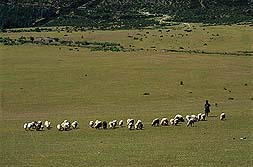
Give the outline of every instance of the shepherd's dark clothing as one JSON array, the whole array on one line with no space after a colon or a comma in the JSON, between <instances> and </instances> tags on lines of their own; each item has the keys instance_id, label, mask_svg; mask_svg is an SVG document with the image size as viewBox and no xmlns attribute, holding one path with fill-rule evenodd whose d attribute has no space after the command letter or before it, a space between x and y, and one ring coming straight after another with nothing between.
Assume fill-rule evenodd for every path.
<instances>
[{"instance_id":1,"label":"shepherd's dark clothing","mask_svg":"<svg viewBox=\"0 0 253 167\"><path fill-rule=\"evenodd\" d=\"M210 107L211 105L207 102L209 101L207 101L204 106L205 113L208 117L208 113L210 112Z\"/></svg>"}]
</instances>

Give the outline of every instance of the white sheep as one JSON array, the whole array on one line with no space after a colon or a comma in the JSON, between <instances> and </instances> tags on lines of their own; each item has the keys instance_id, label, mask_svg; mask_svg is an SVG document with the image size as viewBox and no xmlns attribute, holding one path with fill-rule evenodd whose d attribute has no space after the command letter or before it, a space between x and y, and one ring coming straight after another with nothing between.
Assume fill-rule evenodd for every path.
<instances>
[{"instance_id":1,"label":"white sheep","mask_svg":"<svg viewBox=\"0 0 253 167\"><path fill-rule=\"evenodd\" d=\"M103 129L107 129L107 122L105 121L102 122L102 127Z\"/></svg>"},{"instance_id":2,"label":"white sheep","mask_svg":"<svg viewBox=\"0 0 253 167\"><path fill-rule=\"evenodd\" d=\"M28 127L28 123L24 123L23 127L26 131Z\"/></svg>"},{"instance_id":3,"label":"white sheep","mask_svg":"<svg viewBox=\"0 0 253 167\"><path fill-rule=\"evenodd\" d=\"M117 124L117 120L113 120L112 123L113 121L113 128L116 128Z\"/></svg>"},{"instance_id":4,"label":"white sheep","mask_svg":"<svg viewBox=\"0 0 253 167\"><path fill-rule=\"evenodd\" d=\"M134 124L134 119L127 119L127 125L131 124L130 123Z\"/></svg>"},{"instance_id":5,"label":"white sheep","mask_svg":"<svg viewBox=\"0 0 253 167\"><path fill-rule=\"evenodd\" d=\"M206 114L202 114L201 117L201 121L205 121L206 119Z\"/></svg>"},{"instance_id":6,"label":"white sheep","mask_svg":"<svg viewBox=\"0 0 253 167\"><path fill-rule=\"evenodd\" d=\"M117 120L113 120L112 122L114 122L117 126Z\"/></svg>"},{"instance_id":7,"label":"white sheep","mask_svg":"<svg viewBox=\"0 0 253 167\"><path fill-rule=\"evenodd\" d=\"M169 123L168 118L162 118L160 124L160 125L165 126L167 126Z\"/></svg>"},{"instance_id":8,"label":"white sheep","mask_svg":"<svg viewBox=\"0 0 253 167\"><path fill-rule=\"evenodd\" d=\"M61 123L61 128L62 126L63 130L66 130L64 131L70 130L71 127L71 123L69 121L65 120Z\"/></svg>"},{"instance_id":9,"label":"white sheep","mask_svg":"<svg viewBox=\"0 0 253 167\"><path fill-rule=\"evenodd\" d=\"M132 130L133 125L134 126L133 122L129 122L128 126L127 126L129 130Z\"/></svg>"},{"instance_id":10,"label":"white sheep","mask_svg":"<svg viewBox=\"0 0 253 167\"><path fill-rule=\"evenodd\" d=\"M109 124L109 128L111 128L115 129L116 127L116 122L114 121L110 121Z\"/></svg>"},{"instance_id":11,"label":"white sheep","mask_svg":"<svg viewBox=\"0 0 253 167\"><path fill-rule=\"evenodd\" d=\"M123 127L123 120L120 120L118 124L119 124L120 127Z\"/></svg>"},{"instance_id":12,"label":"white sheep","mask_svg":"<svg viewBox=\"0 0 253 167\"><path fill-rule=\"evenodd\" d=\"M95 123L93 122L95 121L90 121L89 124L90 127L93 128L95 127L93 127Z\"/></svg>"},{"instance_id":13,"label":"white sheep","mask_svg":"<svg viewBox=\"0 0 253 167\"><path fill-rule=\"evenodd\" d=\"M50 129L51 127L51 122L47 121L45 121L44 124L47 129Z\"/></svg>"},{"instance_id":14,"label":"white sheep","mask_svg":"<svg viewBox=\"0 0 253 167\"><path fill-rule=\"evenodd\" d=\"M134 126L135 126L135 129L138 130L138 125L140 120L137 120L137 121Z\"/></svg>"},{"instance_id":15,"label":"white sheep","mask_svg":"<svg viewBox=\"0 0 253 167\"><path fill-rule=\"evenodd\" d=\"M34 126L34 122L29 122L27 125L28 130L29 130L33 129L35 125Z\"/></svg>"},{"instance_id":16,"label":"white sheep","mask_svg":"<svg viewBox=\"0 0 253 167\"><path fill-rule=\"evenodd\" d=\"M178 119L179 122L184 122L185 121L182 115L178 114L174 117L174 119Z\"/></svg>"},{"instance_id":17,"label":"white sheep","mask_svg":"<svg viewBox=\"0 0 253 167\"><path fill-rule=\"evenodd\" d=\"M225 113L221 113L220 118L220 120L223 120L221 121L225 120Z\"/></svg>"},{"instance_id":18,"label":"white sheep","mask_svg":"<svg viewBox=\"0 0 253 167\"><path fill-rule=\"evenodd\" d=\"M198 115L197 113L197 117L198 121L202 121L201 120L202 113L199 113Z\"/></svg>"},{"instance_id":19,"label":"white sheep","mask_svg":"<svg viewBox=\"0 0 253 167\"><path fill-rule=\"evenodd\" d=\"M78 125L78 123L79 122L75 121L74 122L73 121L71 125L73 129L76 129Z\"/></svg>"},{"instance_id":20,"label":"white sheep","mask_svg":"<svg viewBox=\"0 0 253 167\"><path fill-rule=\"evenodd\" d=\"M37 121L39 122L35 122L36 130L38 131L43 130L44 127L43 126L42 121Z\"/></svg>"},{"instance_id":21,"label":"white sheep","mask_svg":"<svg viewBox=\"0 0 253 167\"><path fill-rule=\"evenodd\" d=\"M137 130L141 130L143 127L142 121L140 120L138 120L135 125L135 129Z\"/></svg>"},{"instance_id":22,"label":"white sheep","mask_svg":"<svg viewBox=\"0 0 253 167\"><path fill-rule=\"evenodd\" d=\"M170 124L173 125L174 125L174 119L170 119Z\"/></svg>"},{"instance_id":23,"label":"white sheep","mask_svg":"<svg viewBox=\"0 0 253 167\"><path fill-rule=\"evenodd\" d=\"M143 128L143 123L141 122L139 122L137 128L140 130L144 129Z\"/></svg>"},{"instance_id":24,"label":"white sheep","mask_svg":"<svg viewBox=\"0 0 253 167\"><path fill-rule=\"evenodd\" d=\"M100 129L102 126L102 122L97 120L95 122L94 128L96 129Z\"/></svg>"},{"instance_id":25,"label":"white sheep","mask_svg":"<svg viewBox=\"0 0 253 167\"><path fill-rule=\"evenodd\" d=\"M62 128L63 126L64 130L69 130L71 128L71 124L68 120L64 120L62 123Z\"/></svg>"},{"instance_id":26,"label":"white sheep","mask_svg":"<svg viewBox=\"0 0 253 167\"><path fill-rule=\"evenodd\" d=\"M176 126L180 121L180 120L176 118L177 119L173 118L175 119L170 119L170 123L171 125L175 125Z\"/></svg>"},{"instance_id":27,"label":"white sheep","mask_svg":"<svg viewBox=\"0 0 253 167\"><path fill-rule=\"evenodd\" d=\"M187 123L187 127L191 125L192 127L194 123L195 122L193 118L191 118Z\"/></svg>"},{"instance_id":28,"label":"white sheep","mask_svg":"<svg viewBox=\"0 0 253 167\"><path fill-rule=\"evenodd\" d=\"M63 130L67 130L67 124L64 122L63 122L60 124Z\"/></svg>"},{"instance_id":29,"label":"white sheep","mask_svg":"<svg viewBox=\"0 0 253 167\"><path fill-rule=\"evenodd\" d=\"M155 118L152 122L151 125L154 126L159 126L159 118Z\"/></svg>"},{"instance_id":30,"label":"white sheep","mask_svg":"<svg viewBox=\"0 0 253 167\"><path fill-rule=\"evenodd\" d=\"M195 122L199 121L198 120L197 116L195 115L191 115L191 117L194 121Z\"/></svg>"},{"instance_id":31,"label":"white sheep","mask_svg":"<svg viewBox=\"0 0 253 167\"><path fill-rule=\"evenodd\" d=\"M57 124L56 128L60 131L64 130L62 129L64 128L60 125L62 124Z\"/></svg>"},{"instance_id":32,"label":"white sheep","mask_svg":"<svg viewBox=\"0 0 253 167\"><path fill-rule=\"evenodd\" d=\"M187 115L186 116L186 121L188 122L191 118L191 116Z\"/></svg>"},{"instance_id":33,"label":"white sheep","mask_svg":"<svg viewBox=\"0 0 253 167\"><path fill-rule=\"evenodd\" d=\"M176 125L181 121L179 119L174 119L174 125Z\"/></svg>"}]
</instances>

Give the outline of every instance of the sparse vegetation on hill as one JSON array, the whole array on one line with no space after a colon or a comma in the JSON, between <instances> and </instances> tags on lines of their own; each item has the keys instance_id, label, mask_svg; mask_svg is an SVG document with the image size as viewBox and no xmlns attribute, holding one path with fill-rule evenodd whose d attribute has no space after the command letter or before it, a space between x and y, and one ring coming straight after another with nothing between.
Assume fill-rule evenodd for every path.
<instances>
[{"instance_id":1,"label":"sparse vegetation on hill","mask_svg":"<svg viewBox=\"0 0 253 167\"><path fill-rule=\"evenodd\" d=\"M37 26L50 26L69 25L86 27L90 29L126 29L168 24L169 21L192 22L215 23L221 24L226 23L248 22L252 22L253 18L252 0L228 0L224 1L218 0L211 1L203 0L160 0L156 1L150 0L126 0L122 1L116 0L107 1L103 0L78 0L74 1L60 0L50 0L38 1L34 0L30 1L20 0L4 1L0 6L0 27L3 28L22 27Z\"/></svg>"}]
</instances>

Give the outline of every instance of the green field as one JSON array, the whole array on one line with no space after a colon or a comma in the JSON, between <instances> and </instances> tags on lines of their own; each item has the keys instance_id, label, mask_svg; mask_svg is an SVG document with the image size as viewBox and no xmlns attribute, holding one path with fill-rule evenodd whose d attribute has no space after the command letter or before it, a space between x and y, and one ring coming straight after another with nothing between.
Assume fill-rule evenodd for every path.
<instances>
[{"instance_id":1,"label":"green field","mask_svg":"<svg viewBox=\"0 0 253 167\"><path fill-rule=\"evenodd\" d=\"M105 41L116 42L128 49L135 47L133 51L109 52L93 52L85 48L71 49L66 46L52 46L27 44L12 46L0 45L1 71L1 87L0 166L146 166L249 166L253 166L253 76L253 56L228 54L235 53L253 52L252 28L248 26L223 26L201 27L196 25L191 33L184 32L185 26L169 27L161 31L155 30L134 30L73 32L64 37L65 32L15 33L0 33L2 37L17 38L23 36L68 38L70 40ZM203 106L207 98L211 104L211 113L206 121L197 122L193 127L186 127L185 123L178 126L158 127L152 127L151 122L154 118L173 117L177 114L185 115L196 114L203 112ZM125 127L105 130L96 130L88 127L88 121L97 119L109 121L113 119L126 120L127 118L140 119L144 122L144 131L129 130ZM50 120L53 125L52 130L38 131L24 131L23 123L34 120ZM65 132L60 132L54 127L64 119L79 121L79 129ZM163 49L174 49L180 51L179 47L184 47L184 50L198 50L202 52L197 54L185 52L168 52ZM220 122L219 117L222 112L226 113L227 120ZM127 36L143 36L143 41L134 39ZM211 40L213 34L220 34ZM184 81L184 85L180 86L180 81ZM246 136L246 140L239 139ZM150 95L144 96L147 91ZM214 103L219 104L216 108Z\"/></svg>"}]
</instances>

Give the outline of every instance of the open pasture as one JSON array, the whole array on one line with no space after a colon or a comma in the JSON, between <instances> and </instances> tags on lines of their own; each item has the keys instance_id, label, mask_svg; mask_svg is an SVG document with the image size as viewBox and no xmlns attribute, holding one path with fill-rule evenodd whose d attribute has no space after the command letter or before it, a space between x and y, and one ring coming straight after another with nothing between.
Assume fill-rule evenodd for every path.
<instances>
[{"instance_id":1,"label":"open pasture","mask_svg":"<svg viewBox=\"0 0 253 167\"><path fill-rule=\"evenodd\" d=\"M79 53L64 46L39 46L27 44L19 46L6 46L0 45L1 67L1 94L0 159L0 166L223 166L253 166L253 143L252 139L253 126L252 122L253 114L253 70L252 66L253 60L251 56L214 55L162 52L151 50L124 52L92 52L87 49L79 48ZM192 127L186 127L185 123L177 126L159 127L151 127L151 121L157 117L166 117L171 118L178 114L184 115L197 114L203 111L203 105L207 98L212 105L210 115L206 121L198 122ZM109 121L114 119L126 121L127 118L140 119L144 122L144 130L129 130L125 127L105 130L95 130L88 126L89 121L98 119ZM33 120L50 120L53 126L52 130L36 131L24 131L23 123ZM65 119L79 121L79 129L65 132L58 132L55 125ZM105 41L114 41L126 46L130 45L129 37L113 39L113 35ZM140 43L133 44L139 47L155 45L162 48L166 47L159 44L161 38L154 38L158 43L150 41L144 46ZM244 36L239 44L244 46L243 50L252 51L252 47L243 44L251 38ZM216 50L212 47L208 51L225 51L221 45L225 41L219 41ZM226 112L226 121L219 121L220 112ZM113 31L108 33L117 36L121 36L122 31ZM20 36L20 34L11 34L5 33L1 36ZM237 44L232 52L240 51ZM94 35L94 40L101 41L102 39ZM230 42L229 38L223 38L226 42ZM197 40L190 45L197 45ZM128 32L135 34L137 30ZM184 85L180 85L180 81L184 81ZM246 136L246 140L239 139ZM150 95L144 96L144 92Z\"/></svg>"},{"instance_id":2,"label":"open pasture","mask_svg":"<svg viewBox=\"0 0 253 167\"><path fill-rule=\"evenodd\" d=\"M100 30L92 31L74 31L69 26L67 31L63 26L56 28L49 32L21 32L17 33L13 32L0 34L3 37L8 37L15 39L22 37L33 37L36 39L51 37L49 38L57 38L61 40L73 41L110 42L118 43L125 48L129 49L147 51L160 51L166 50L189 51L194 51L212 53L252 53L253 51L252 45L253 41L252 35L253 36L252 26L248 25L216 26L205 26L197 24L190 24L188 25L181 25L165 27L160 29L152 29L130 30L104 31Z\"/></svg>"}]
</instances>

